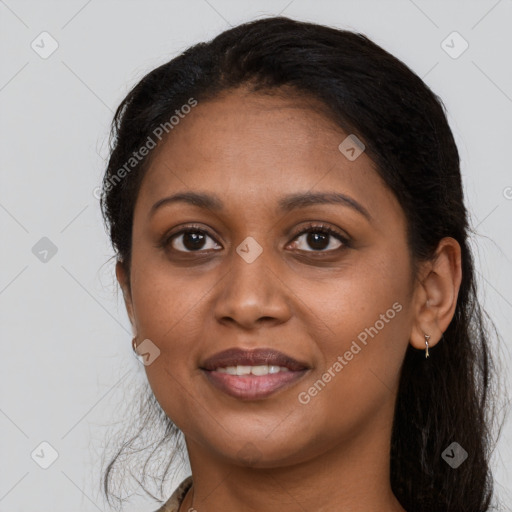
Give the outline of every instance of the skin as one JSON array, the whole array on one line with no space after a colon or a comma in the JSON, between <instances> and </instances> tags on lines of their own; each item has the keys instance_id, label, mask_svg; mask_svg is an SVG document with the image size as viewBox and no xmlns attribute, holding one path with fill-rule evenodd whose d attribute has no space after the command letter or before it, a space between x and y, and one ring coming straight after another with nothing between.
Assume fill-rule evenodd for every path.
<instances>
[{"instance_id":1,"label":"skin","mask_svg":"<svg viewBox=\"0 0 512 512\"><path fill-rule=\"evenodd\" d=\"M134 211L132 260L129 273L120 261L115 269L138 344L148 338L160 349L160 355L145 368L152 389L162 408L185 435L194 483L180 509L204 512L231 510L279 512L306 511L403 511L390 488L389 469L391 428L401 365L408 345L425 350L425 334L430 334L429 347L436 345L453 317L461 278L459 244L450 237L440 241L434 261L422 262L415 277L406 240L404 213L392 192L385 186L365 152L351 162L337 148L347 135L322 113L322 105L294 95L261 95L238 89L196 106L175 128L156 152L141 186ZM198 367L205 358L230 347L272 347L309 364L310 369L299 382L262 400L239 400L214 389ZM326 386L305 404L299 402L298 394L311 388L367 327L373 326L397 302L403 308L377 332ZM284 194L307 192L338 192L350 196L368 211L372 220L343 204L314 204L279 214L276 204ZM181 202L168 204L150 215L151 206L162 198L178 192L192 191L217 195L224 205L219 212ZM209 232L200 251L193 252L179 233L165 249L157 247L165 234L174 233L192 223ZM329 226L350 238L349 246L329 235L320 249L308 243L307 221ZM264 250L256 260L248 264L235 250L250 235Z\"/></svg>"}]
</instances>

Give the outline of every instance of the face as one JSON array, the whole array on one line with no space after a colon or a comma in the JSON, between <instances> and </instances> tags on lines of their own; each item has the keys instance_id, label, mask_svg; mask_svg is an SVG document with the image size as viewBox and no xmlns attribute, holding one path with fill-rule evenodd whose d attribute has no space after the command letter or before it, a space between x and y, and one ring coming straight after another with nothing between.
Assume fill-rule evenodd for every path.
<instances>
[{"instance_id":1,"label":"face","mask_svg":"<svg viewBox=\"0 0 512 512\"><path fill-rule=\"evenodd\" d=\"M178 124L157 152L142 182L134 213L130 290L124 294L139 344L146 339L161 352L145 369L152 390L167 415L184 433L187 440L215 458L241 463L248 452L253 464L269 468L299 462L390 427L400 369L413 324L411 262L406 239L405 215L392 192L384 185L364 151L355 160L356 151L341 152L338 146L348 137L322 113L321 106L290 95L259 95L239 89L198 105ZM297 366L266 375L260 359L246 360L240 366L251 366L251 375L231 375L222 370L205 369L207 359L228 349L277 351L298 362ZM181 193L197 193L212 199L207 207L199 201L161 200ZM285 366L285 361L266 355L272 366ZM120 267L117 274L126 292L126 277Z\"/></svg>"}]
</instances>

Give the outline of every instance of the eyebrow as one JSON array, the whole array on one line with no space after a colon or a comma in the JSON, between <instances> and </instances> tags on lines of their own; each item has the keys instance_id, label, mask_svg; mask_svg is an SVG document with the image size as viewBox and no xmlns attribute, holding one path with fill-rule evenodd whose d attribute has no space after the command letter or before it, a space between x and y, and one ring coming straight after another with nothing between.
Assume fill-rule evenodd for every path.
<instances>
[{"instance_id":1,"label":"eyebrow","mask_svg":"<svg viewBox=\"0 0 512 512\"><path fill-rule=\"evenodd\" d=\"M278 203L278 211L281 213L286 213L298 208L302 208L307 206L321 204L339 204L350 208L356 211L362 215L370 222L372 217L366 208L349 196L340 193L326 192L306 192L288 195L281 198ZM215 211L219 211L223 209L223 204L218 196L208 194L192 192L182 192L165 197L157 201L151 208L149 215L151 216L162 206L178 202L184 202L198 207Z\"/></svg>"}]
</instances>

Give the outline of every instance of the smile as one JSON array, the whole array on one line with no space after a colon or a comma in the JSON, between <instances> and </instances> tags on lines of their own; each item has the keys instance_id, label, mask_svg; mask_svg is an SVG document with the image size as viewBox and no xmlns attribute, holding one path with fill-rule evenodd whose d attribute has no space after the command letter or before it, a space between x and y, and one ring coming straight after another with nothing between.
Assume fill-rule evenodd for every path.
<instances>
[{"instance_id":1,"label":"smile","mask_svg":"<svg viewBox=\"0 0 512 512\"><path fill-rule=\"evenodd\" d=\"M291 371L286 367L284 367L273 365L262 365L254 366L236 365L238 366L218 367L215 371L222 373L226 373L232 375L255 375L260 376L262 375L273 374L281 372L287 372Z\"/></svg>"},{"instance_id":2,"label":"smile","mask_svg":"<svg viewBox=\"0 0 512 512\"><path fill-rule=\"evenodd\" d=\"M280 390L287 388L302 378L308 370L306 369L302 370L292 371L287 368L276 366L258 365L260 366L233 366L224 368L220 367L213 371L202 370L208 381L211 384L217 389L232 397L244 400L256 400L266 398Z\"/></svg>"}]
</instances>

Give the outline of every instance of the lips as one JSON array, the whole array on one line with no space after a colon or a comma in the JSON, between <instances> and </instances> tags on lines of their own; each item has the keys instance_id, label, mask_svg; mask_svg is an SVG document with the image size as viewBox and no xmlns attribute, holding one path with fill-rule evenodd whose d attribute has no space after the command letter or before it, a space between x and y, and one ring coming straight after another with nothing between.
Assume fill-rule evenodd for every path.
<instances>
[{"instance_id":1,"label":"lips","mask_svg":"<svg viewBox=\"0 0 512 512\"><path fill-rule=\"evenodd\" d=\"M218 353L205 360L200 367L205 370L212 371L220 367L224 368L241 365L242 366L258 366L263 365L287 367L290 371L300 371L310 368L308 365L278 351L271 349L263 349L245 350L236 348L232 348Z\"/></svg>"},{"instance_id":2,"label":"lips","mask_svg":"<svg viewBox=\"0 0 512 512\"><path fill-rule=\"evenodd\" d=\"M309 365L273 349L265 349L245 350L234 348L216 354L205 360L200 367L209 382L215 389L219 390L232 397L244 400L256 400L265 398L280 390L289 387L303 377L311 369Z\"/></svg>"}]
</instances>

